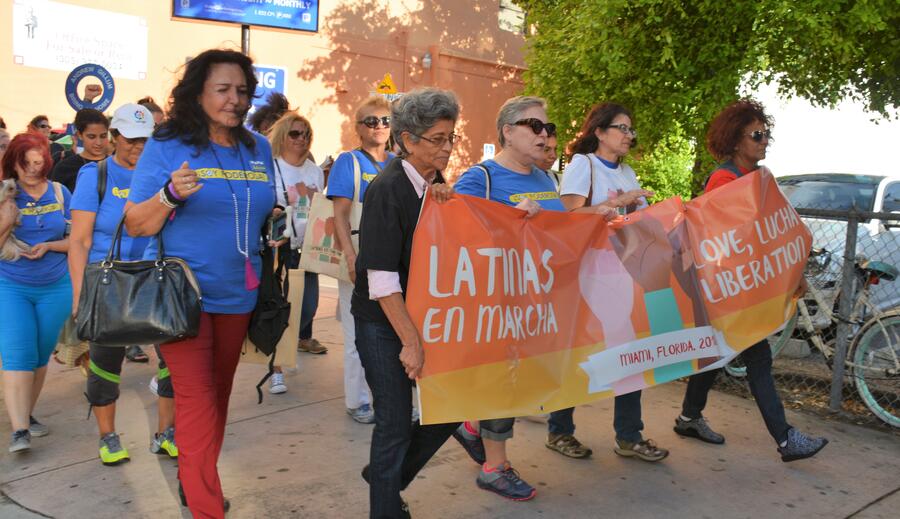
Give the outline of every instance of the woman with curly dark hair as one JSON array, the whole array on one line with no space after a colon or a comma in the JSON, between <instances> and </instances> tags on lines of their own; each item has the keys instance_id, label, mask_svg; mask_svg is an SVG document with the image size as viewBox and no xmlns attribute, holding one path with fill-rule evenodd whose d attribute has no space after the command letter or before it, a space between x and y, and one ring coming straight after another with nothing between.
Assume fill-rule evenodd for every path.
<instances>
[{"instance_id":1,"label":"woman with curly dark hair","mask_svg":"<svg viewBox=\"0 0 900 519\"><path fill-rule=\"evenodd\" d=\"M183 486L182 500L196 517L222 518L225 506L216 466L222 445L233 378L257 297L261 260L259 253L263 225L275 205L274 174L271 147L265 138L246 129L243 124L257 83L251 59L238 52L227 50L207 50L191 60L171 94L169 118L152 134L134 171L126 211L126 226L132 236L152 236L161 231L167 255L184 259L196 275L203 297L199 336L161 345L175 391L175 417L179 455L179 478ZM156 258L158 244L154 237L144 253L144 259Z\"/></svg>"},{"instance_id":2,"label":"woman with curly dark hair","mask_svg":"<svg viewBox=\"0 0 900 519\"><path fill-rule=\"evenodd\" d=\"M759 162L764 159L771 138L772 118L766 114L764 107L756 101L747 99L734 102L721 111L712 122L707 134L707 149L721 163L708 178L705 188L706 193L729 183L760 168ZM783 405L774 385L771 350L767 340L763 340L740 353L747 368L749 386L769 432L776 442L783 461L788 462L813 456L828 443L827 439L808 436L787 424ZM725 440L723 436L712 429L702 414L707 402L707 397L719 370L713 370L690 376L685 395L681 415L676 418L674 431L682 436L693 437L709 443L722 444Z\"/></svg>"}]
</instances>

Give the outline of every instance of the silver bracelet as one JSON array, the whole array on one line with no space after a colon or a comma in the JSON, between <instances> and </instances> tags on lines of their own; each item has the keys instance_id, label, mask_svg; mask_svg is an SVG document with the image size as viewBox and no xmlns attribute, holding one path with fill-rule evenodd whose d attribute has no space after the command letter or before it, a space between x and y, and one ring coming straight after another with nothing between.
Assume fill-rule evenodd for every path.
<instances>
[{"instance_id":1,"label":"silver bracelet","mask_svg":"<svg viewBox=\"0 0 900 519\"><path fill-rule=\"evenodd\" d=\"M171 203L166 197L163 191L164 188L159 190L159 199L160 203L167 207L171 209L175 209L176 205Z\"/></svg>"}]
</instances>

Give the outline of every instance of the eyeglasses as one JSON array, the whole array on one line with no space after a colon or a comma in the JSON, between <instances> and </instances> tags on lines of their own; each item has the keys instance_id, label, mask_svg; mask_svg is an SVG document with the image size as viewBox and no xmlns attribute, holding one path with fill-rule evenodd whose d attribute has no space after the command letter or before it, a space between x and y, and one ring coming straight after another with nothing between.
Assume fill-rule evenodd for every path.
<instances>
[{"instance_id":1,"label":"eyeglasses","mask_svg":"<svg viewBox=\"0 0 900 519\"><path fill-rule=\"evenodd\" d=\"M616 125L610 125L606 127L611 129L614 128L626 134L630 134L633 138L637 136L637 130L624 124L618 124Z\"/></svg>"},{"instance_id":2,"label":"eyeglasses","mask_svg":"<svg viewBox=\"0 0 900 519\"><path fill-rule=\"evenodd\" d=\"M385 129L390 127L390 116L384 116L380 117L372 116L368 116L356 122L362 124L371 129L377 129L379 121Z\"/></svg>"},{"instance_id":3,"label":"eyeglasses","mask_svg":"<svg viewBox=\"0 0 900 519\"><path fill-rule=\"evenodd\" d=\"M420 135L414 134L410 132L414 136L426 141L440 148L449 142L451 146L455 144L458 140L460 136L455 133L451 133L446 137L442 135L435 137L431 138Z\"/></svg>"},{"instance_id":4,"label":"eyeglasses","mask_svg":"<svg viewBox=\"0 0 900 519\"><path fill-rule=\"evenodd\" d=\"M767 140L771 140L771 131L767 129L768 130L756 130L746 135L753 141L759 143L763 141L763 139Z\"/></svg>"},{"instance_id":5,"label":"eyeglasses","mask_svg":"<svg viewBox=\"0 0 900 519\"><path fill-rule=\"evenodd\" d=\"M295 140L301 137L305 139L309 139L310 135L310 131L308 130L302 132L298 130L290 130L287 134L291 139Z\"/></svg>"},{"instance_id":6,"label":"eyeglasses","mask_svg":"<svg viewBox=\"0 0 900 519\"><path fill-rule=\"evenodd\" d=\"M535 118L528 118L514 122L513 125L518 126L529 126L535 135L539 135L542 131L546 129L548 137L552 137L556 135L556 126L554 123L550 122L545 123L539 119Z\"/></svg>"}]
</instances>

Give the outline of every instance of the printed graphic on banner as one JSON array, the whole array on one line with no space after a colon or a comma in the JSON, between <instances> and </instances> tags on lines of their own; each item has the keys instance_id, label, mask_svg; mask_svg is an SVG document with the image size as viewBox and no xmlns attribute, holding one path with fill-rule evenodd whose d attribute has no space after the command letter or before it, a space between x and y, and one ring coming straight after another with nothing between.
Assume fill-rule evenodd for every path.
<instances>
[{"instance_id":1,"label":"printed graphic on banner","mask_svg":"<svg viewBox=\"0 0 900 519\"><path fill-rule=\"evenodd\" d=\"M72 70L68 76L65 83L65 94L68 104L76 111L86 108L90 108L98 110L102 112L108 109L113 101L115 93L115 83L112 76L108 70L101 66L96 64L83 64ZM80 83L85 77L92 77L97 78L101 89L101 95L97 98L90 102L82 98L77 90Z\"/></svg>"},{"instance_id":2,"label":"printed graphic on banner","mask_svg":"<svg viewBox=\"0 0 900 519\"><path fill-rule=\"evenodd\" d=\"M427 200L415 236L406 304L424 339L426 363L419 384L423 423L533 415L630 392L724 365L739 352L768 336L782 325L794 311L793 295L799 285L811 242L810 233L779 190L769 171L751 174L687 203L674 197L609 224L596 215L544 211L528 221L519 210L477 198L458 195L443 205Z\"/></svg>"},{"instance_id":3,"label":"printed graphic on banner","mask_svg":"<svg viewBox=\"0 0 900 519\"><path fill-rule=\"evenodd\" d=\"M318 31L318 0L173 0L173 16L179 17L249 25L253 25L314 32Z\"/></svg>"},{"instance_id":4,"label":"printed graphic on banner","mask_svg":"<svg viewBox=\"0 0 900 519\"><path fill-rule=\"evenodd\" d=\"M273 93L279 93L287 95L286 86L287 69L283 67L262 65L253 65L254 70L258 83L256 89L255 95L251 100L251 106L248 113L248 117L261 107L265 105L270 94Z\"/></svg>"},{"instance_id":5,"label":"printed graphic on banner","mask_svg":"<svg viewBox=\"0 0 900 519\"><path fill-rule=\"evenodd\" d=\"M146 18L48 0L14 0L12 36L14 63L25 66L67 71L86 62L99 64L116 78L142 80L147 78L148 32Z\"/></svg>"}]
</instances>

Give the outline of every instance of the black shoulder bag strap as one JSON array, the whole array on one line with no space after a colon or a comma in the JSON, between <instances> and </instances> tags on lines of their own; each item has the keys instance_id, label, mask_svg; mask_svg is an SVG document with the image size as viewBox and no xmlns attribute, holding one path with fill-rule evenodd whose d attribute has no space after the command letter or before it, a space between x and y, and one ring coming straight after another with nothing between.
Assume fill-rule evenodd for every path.
<instances>
[{"instance_id":1,"label":"black shoulder bag strap","mask_svg":"<svg viewBox=\"0 0 900 519\"><path fill-rule=\"evenodd\" d=\"M101 204L104 198L106 190L108 173L107 158L97 162L97 183L98 205Z\"/></svg>"},{"instance_id":2,"label":"black shoulder bag strap","mask_svg":"<svg viewBox=\"0 0 900 519\"><path fill-rule=\"evenodd\" d=\"M383 170L377 160L369 153L361 148L357 148L370 162L376 170L378 174L381 174Z\"/></svg>"},{"instance_id":3,"label":"black shoulder bag strap","mask_svg":"<svg viewBox=\"0 0 900 519\"><path fill-rule=\"evenodd\" d=\"M282 294L284 299L290 308L289 297L289 273L286 269L286 265L289 252L289 243L275 249L277 261L277 266L274 271L274 276L276 281L281 281ZM258 397L258 404L261 404L263 400L262 386L270 379L274 372L274 365L276 356L278 351L276 343L270 356L269 355L268 371L256 386ZM271 263L264 253L263 258L263 270L272 269ZM290 326L285 325L285 331Z\"/></svg>"}]
</instances>

